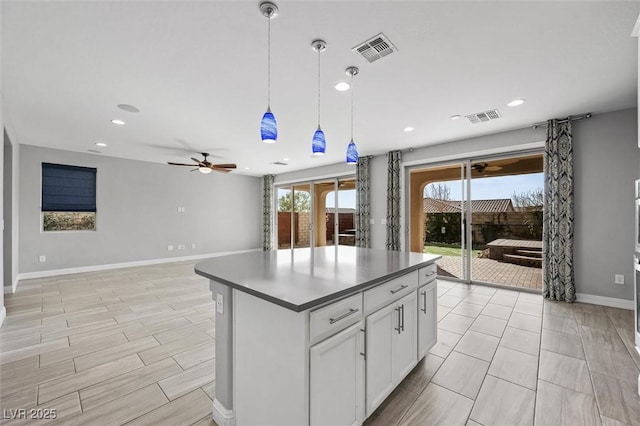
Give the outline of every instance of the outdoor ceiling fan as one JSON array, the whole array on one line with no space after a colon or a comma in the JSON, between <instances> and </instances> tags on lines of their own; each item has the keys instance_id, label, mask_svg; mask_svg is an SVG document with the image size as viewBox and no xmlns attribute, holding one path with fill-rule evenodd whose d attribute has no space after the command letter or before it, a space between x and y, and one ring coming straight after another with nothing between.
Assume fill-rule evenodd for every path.
<instances>
[{"instance_id":1,"label":"outdoor ceiling fan","mask_svg":"<svg viewBox=\"0 0 640 426\"><path fill-rule=\"evenodd\" d=\"M476 163L472 165L471 164L471 168L476 171L480 173L484 172L485 171L498 171L502 169L502 167L500 166L491 166L487 164L489 163Z\"/></svg>"},{"instance_id":2,"label":"outdoor ceiling fan","mask_svg":"<svg viewBox=\"0 0 640 426\"><path fill-rule=\"evenodd\" d=\"M196 167L190 171L195 171L197 170L204 174L209 174L212 170L217 172L228 173L237 167L236 164L229 163L227 164L214 164L208 161L207 158L210 154L208 153L201 153L203 160L199 160L193 157L190 158L196 163L194 164L178 163L172 162L168 162L169 165L183 166Z\"/></svg>"}]
</instances>

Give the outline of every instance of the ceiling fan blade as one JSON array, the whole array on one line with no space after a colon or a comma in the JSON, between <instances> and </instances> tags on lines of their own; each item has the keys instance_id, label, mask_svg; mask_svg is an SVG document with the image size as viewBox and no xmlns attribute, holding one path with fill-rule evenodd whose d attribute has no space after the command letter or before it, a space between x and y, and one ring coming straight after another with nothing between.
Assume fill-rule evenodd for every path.
<instances>
[{"instance_id":1,"label":"ceiling fan blade","mask_svg":"<svg viewBox=\"0 0 640 426\"><path fill-rule=\"evenodd\" d=\"M230 173L231 171L232 170L221 168L213 168L212 166L212 170L216 172L225 173Z\"/></svg>"},{"instance_id":2,"label":"ceiling fan blade","mask_svg":"<svg viewBox=\"0 0 640 426\"><path fill-rule=\"evenodd\" d=\"M190 158L198 164L196 165L200 165L200 167L203 163L203 161L201 160L199 160L193 157Z\"/></svg>"},{"instance_id":3,"label":"ceiling fan blade","mask_svg":"<svg viewBox=\"0 0 640 426\"><path fill-rule=\"evenodd\" d=\"M236 164L228 163L230 164L212 164L211 167L213 169L217 168L234 169L237 167Z\"/></svg>"},{"instance_id":4,"label":"ceiling fan blade","mask_svg":"<svg viewBox=\"0 0 640 426\"><path fill-rule=\"evenodd\" d=\"M182 163L168 162L166 163L170 165L183 166L188 166L193 167L198 165L196 164L190 164Z\"/></svg>"},{"instance_id":5,"label":"ceiling fan blade","mask_svg":"<svg viewBox=\"0 0 640 426\"><path fill-rule=\"evenodd\" d=\"M198 171L199 169L200 168L197 168L190 170L190 172Z\"/></svg>"},{"instance_id":6,"label":"ceiling fan blade","mask_svg":"<svg viewBox=\"0 0 640 426\"><path fill-rule=\"evenodd\" d=\"M484 169L487 171L498 171L502 169L504 167L498 166L489 166Z\"/></svg>"}]
</instances>

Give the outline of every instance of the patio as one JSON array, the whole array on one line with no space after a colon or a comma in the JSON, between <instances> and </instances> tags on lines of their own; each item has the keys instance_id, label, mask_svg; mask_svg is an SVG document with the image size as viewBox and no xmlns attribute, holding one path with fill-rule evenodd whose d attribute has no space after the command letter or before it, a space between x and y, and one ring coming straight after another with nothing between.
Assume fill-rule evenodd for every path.
<instances>
[{"instance_id":1,"label":"patio","mask_svg":"<svg viewBox=\"0 0 640 426\"><path fill-rule=\"evenodd\" d=\"M472 276L474 281L490 283L538 290L542 290L542 272L541 268L522 266L514 264L501 262L491 259L474 257L472 260ZM461 259L457 256L443 256L438 262L438 274L442 276L462 277Z\"/></svg>"}]
</instances>

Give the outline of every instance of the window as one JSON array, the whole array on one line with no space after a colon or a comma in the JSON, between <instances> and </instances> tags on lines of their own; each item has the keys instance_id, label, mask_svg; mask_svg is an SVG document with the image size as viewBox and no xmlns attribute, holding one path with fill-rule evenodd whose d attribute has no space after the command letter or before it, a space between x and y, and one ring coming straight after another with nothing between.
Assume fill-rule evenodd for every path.
<instances>
[{"instance_id":1,"label":"window","mask_svg":"<svg viewBox=\"0 0 640 426\"><path fill-rule=\"evenodd\" d=\"M96 169L92 168L46 163L42 163L42 201L41 206L43 217L43 231L95 230L96 218Z\"/></svg>"}]
</instances>

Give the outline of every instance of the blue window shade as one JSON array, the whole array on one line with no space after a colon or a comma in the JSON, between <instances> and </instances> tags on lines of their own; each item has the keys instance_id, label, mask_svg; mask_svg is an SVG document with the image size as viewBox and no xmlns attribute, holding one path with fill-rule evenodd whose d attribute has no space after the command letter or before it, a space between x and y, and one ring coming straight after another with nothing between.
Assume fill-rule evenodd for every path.
<instances>
[{"instance_id":1,"label":"blue window shade","mask_svg":"<svg viewBox=\"0 0 640 426\"><path fill-rule=\"evenodd\" d=\"M75 212L96 212L96 169L92 168L46 163L42 163L42 211Z\"/></svg>"}]
</instances>

